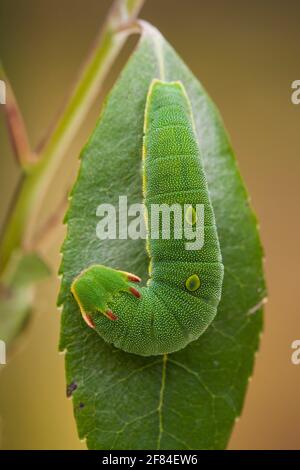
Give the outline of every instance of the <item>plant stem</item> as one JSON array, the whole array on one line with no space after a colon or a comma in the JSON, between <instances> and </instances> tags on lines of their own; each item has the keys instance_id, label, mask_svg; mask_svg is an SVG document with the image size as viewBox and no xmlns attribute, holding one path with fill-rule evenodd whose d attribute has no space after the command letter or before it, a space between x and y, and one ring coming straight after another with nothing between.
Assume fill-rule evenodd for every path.
<instances>
[{"instance_id":1,"label":"plant stem","mask_svg":"<svg viewBox=\"0 0 300 470\"><path fill-rule=\"evenodd\" d=\"M8 130L17 162L24 171L26 171L27 167L36 161L35 155L32 153L28 138L24 121L12 88L1 63L0 64L0 78L4 81L6 88L6 102L4 106L4 111Z\"/></svg>"},{"instance_id":2,"label":"plant stem","mask_svg":"<svg viewBox=\"0 0 300 470\"><path fill-rule=\"evenodd\" d=\"M33 235L36 218L42 203L55 174L61 162L61 159L81 124L115 59L127 38L132 32L136 31L135 20L145 0L115 0L105 22L87 59L83 66L78 79L72 91L66 106L51 136L42 149L37 162L29 167L20 182L11 216L3 237L0 249L0 258L1 272L3 272L14 250L25 248L30 244L30 240Z\"/></svg>"}]
</instances>

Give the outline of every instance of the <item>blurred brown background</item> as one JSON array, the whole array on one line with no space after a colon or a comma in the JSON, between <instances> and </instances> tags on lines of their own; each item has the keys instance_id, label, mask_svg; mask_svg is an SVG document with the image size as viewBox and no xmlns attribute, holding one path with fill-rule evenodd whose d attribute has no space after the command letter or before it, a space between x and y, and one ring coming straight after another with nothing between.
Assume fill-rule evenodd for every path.
<instances>
[{"instance_id":1,"label":"blurred brown background","mask_svg":"<svg viewBox=\"0 0 300 470\"><path fill-rule=\"evenodd\" d=\"M300 449L300 367L291 363L291 341L300 339L299 282L300 253L297 244L299 240L300 107L291 103L291 82L300 78L299 46L300 42L300 2L296 0L253 0L249 2L245 0L147 0L141 16L156 25L173 45L204 84L220 109L231 136L241 169L261 224L261 234L266 253L266 269L269 292L269 302L266 309L265 332L242 416L234 431L229 448L234 449ZM110 4L110 0L0 0L0 56L14 87L27 123L32 144L36 144L53 118ZM59 282L55 275L40 286L37 294L36 313L27 337L20 346L18 354L1 367L0 406L2 445L4 449L84 448L77 438L70 402L65 399L64 359L58 355L59 317L55 304ZM70 186L78 168L77 155L93 127L102 102L100 96L66 158L44 207L42 216L49 213ZM2 116L0 116L0 155L1 163L0 182L1 194L0 223L3 218L18 177L18 171L8 141ZM58 250L64 235L61 227L47 255L55 273L59 262ZM109 89L121 65L114 68L105 90Z\"/></svg>"}]
</instances>

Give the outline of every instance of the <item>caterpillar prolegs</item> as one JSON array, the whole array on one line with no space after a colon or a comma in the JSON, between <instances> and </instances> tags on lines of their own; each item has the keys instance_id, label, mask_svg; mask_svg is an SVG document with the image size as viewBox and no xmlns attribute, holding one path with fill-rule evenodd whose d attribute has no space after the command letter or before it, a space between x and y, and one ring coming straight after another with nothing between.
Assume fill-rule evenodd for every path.
<instances>
[{"instance_id":1,"label":"caterpillar prolegs","mask_svg":"<svg viewBox=\"0 0 300 470\"><path fill-rule=\"evenodd\" d=\"M169 353L182 349L190 342L199 338L212 321L216 314L222 291L223 267L215 220L198 143L194 128L192 109L182 82L165 82L155 79L149 87L145 110L143 150L143 185L144 201L149 217L154 204L179 204L182 208L186 204L193 208L200 204L204 206L204 243L201 249L191 250L186 249L186 238L166 237L152 237L148 226L147 248L150 261L149 279L145 287L138 288L136 283L141 280L133 274L115 270L101 265L93 265L85 270L76 277L72 284L71 290L79 306L84 319L105 341L127 352L145 356ZM192 226L196 223L196 211L192 209L189 219Z\"/></svg>"}]
</instances>

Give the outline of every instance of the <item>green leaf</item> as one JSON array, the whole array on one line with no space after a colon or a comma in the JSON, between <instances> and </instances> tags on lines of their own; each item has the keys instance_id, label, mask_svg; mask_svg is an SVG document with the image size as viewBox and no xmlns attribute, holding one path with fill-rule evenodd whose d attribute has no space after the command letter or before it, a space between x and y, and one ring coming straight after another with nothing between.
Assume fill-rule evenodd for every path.
<instances>
[{"instance_id":1,"label":"green leaf","mask_svg":"<svg viewBox=\"0 0 300 470\"><path fill-rule=\"evenodd\" d=\"M0 339L9 345L14 341L23 330L27 324L32 310L32 305L36 284L36 282L42 280L50 274L49 268L37 253L31 253L25 254L19 251L13 258L11 263L1 279L0 288Z\"/></svg>"},{"instance_id":2,"label":"green leaf","mask_svg":"<svg viewBox=\"0 0 300 470\"><path fill-rule=\"evenodd\" d=\"M67 215L68 233L63 247L62 284L59 302L64 304L60 348L66 351L66 372L69 395L73 395L73 405L80 438L86 438L88 447L94 449L220 449L226 447L236 417L240 415L249 378L251 374L262 327L262 303L265 296L265 288L262 270L262 251L257 231L257 221L249 205L249 199L239 174L229 141L218 112L201 85L158 31L144 23L144 32L134 53L109 97L93 135L83 151L80 172L72 194L71 206ZM144 241L122 240L99 241L96 236L96 207L103 202L117 204L119 195L128 195L128 204L142 201L141 160L143 122L146 94L150 83L154 77L170 81L182 80L191 101L217 223L225 271L223 294L216 319L203 336L182 350L169 356L145 358L122 352L107 344L96 334L86 326L70 293L71 280L84 268L94 263L101 263L111 267L131 271L147 280L147 258Z\"/></svg>"}]
</instances>

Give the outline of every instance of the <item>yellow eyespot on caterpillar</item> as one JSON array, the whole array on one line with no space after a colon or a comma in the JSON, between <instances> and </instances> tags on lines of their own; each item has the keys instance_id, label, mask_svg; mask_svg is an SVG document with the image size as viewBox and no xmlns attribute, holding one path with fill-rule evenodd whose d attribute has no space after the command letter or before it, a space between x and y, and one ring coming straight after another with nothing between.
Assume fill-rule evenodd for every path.
<instances>
[{"instance_id":1,"label":"yellow eyespot on caterpillar","mask_svg":"<svg viewBox=\"0 0 300 470\"><path fill-rule=\"evenodd\" d=\"M188 224L191 225L195 225L197 221L197 214L195 209L191 206L190 205L186 211L185 217Z\"/></svg>"},{"instance_id":2,"label":"yellow eyespot on caterpillar","mask_svg":"<svg viewBox=\"0 0 300 470\"><path fill-rule=\"evenodd\" d=\"M162 227L158 227L159 237L151 237L151 231L148 226L149 236L145 244L149 255L149 278L146 286L136 288L136 283L140 281L139 276L100 265L94 265L82 271L73 281L71 290L85 321L102 339L127 352L144 356L157 355L174 352L183 348L192 341L198 339L209 326L216 315L222 291L223 266L213 208L211 202L200 150L194 128L192 108L183 84L179 82L165 82L154 79L149 88L145 108L143 150L143 201L149 215L153 204L163 204L170 208L174 205L181 206L183 216L181 221L184 237L162 237ZM201 249L186 249L186 242L191 239L184 235L185 221L197 229L198 223L196 209L198 204L204 208L205 218L203 222L204 243Z\"/></svg>"},{"instance_id":3,"label":"yellow eyespot on caterpillar","mask_svg":"<svg viewBox=\"0 0 300 470\"><path fill-rule=\"evenodd\" d=\"M192 292L194 292L198 289L199 289L201 282L200 284L200 279L198 275L197 274L193 274L186 280L185 285L188 290Z\"/></svg>"}]
</instances>

